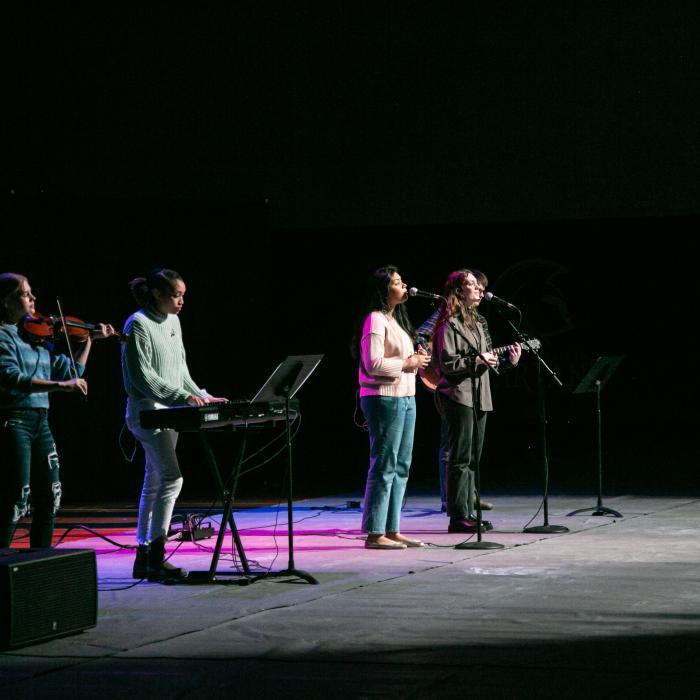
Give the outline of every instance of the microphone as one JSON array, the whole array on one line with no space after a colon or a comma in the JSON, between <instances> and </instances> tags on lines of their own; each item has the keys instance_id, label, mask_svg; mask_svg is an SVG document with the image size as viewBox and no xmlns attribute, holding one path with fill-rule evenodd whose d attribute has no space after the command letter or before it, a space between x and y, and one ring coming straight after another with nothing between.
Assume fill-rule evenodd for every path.
<instances>
[{"instance_id":1,"label":"microphone","mask_svg":"<svg viewBox=\"0 0 700 700\"><path fill-rule=\"evenodd\" d=\"M511 309L518 310L516 306L496 296L490 292L484 292L484 300L493 302Z\"/></svg>"},{"instance_id":2,"label":"microphone","mask_svg":"<svg viewBox=\"0 0 700 700\"><path fill-rule=\"evenodd\" d=\"M444 298L440 295L432 293L419 290L414 287L410 287L408 291L409 296L416 297L426 298L436 300Z\"/></svg>"}]
</instances>

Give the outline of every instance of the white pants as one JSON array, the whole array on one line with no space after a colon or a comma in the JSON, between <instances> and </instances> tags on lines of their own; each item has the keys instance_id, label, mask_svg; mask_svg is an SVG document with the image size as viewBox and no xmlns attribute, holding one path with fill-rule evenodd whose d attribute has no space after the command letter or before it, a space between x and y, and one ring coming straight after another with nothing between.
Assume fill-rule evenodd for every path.
<instances>
[{"instance_id":1,"label":"white pants","mask_svg":"<svg viewBox=\"0 0 700 700\"><path fill-rule=\"evenodd\" d=\"M173 510L183 482L176 454L178 434L175 430L148 430L140 427L137 407L130 402L127 411L126 422L129 429L142 446L145 454L145 468L144 481L140 499L136 536L138 544L148 544L157 539L167 537Z\"/></svg>"}]
</instances>

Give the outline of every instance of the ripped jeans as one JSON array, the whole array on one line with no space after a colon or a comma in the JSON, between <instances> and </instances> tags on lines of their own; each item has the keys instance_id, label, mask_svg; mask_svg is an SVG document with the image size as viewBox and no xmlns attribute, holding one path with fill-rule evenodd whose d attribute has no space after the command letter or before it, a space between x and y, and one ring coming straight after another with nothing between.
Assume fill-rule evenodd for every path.
<instances>
[{"instance_id":1,"label":"ripped jeans","mask_svg":"<svg viewBox=\"0 0 700 700\"><path fill-rule=\"evenodd\" d=\"M9 547L19 520L29 512L31 498L32 521L30 533L30 547L35 548L51 547L55 517L60 505L61 489L59 478L59 462L53 437L48 424L48 408L25 408L21 409L7 409L0 411L0 475L3 485L0 495L0 547Z\"/></svg>"}]
</instances>

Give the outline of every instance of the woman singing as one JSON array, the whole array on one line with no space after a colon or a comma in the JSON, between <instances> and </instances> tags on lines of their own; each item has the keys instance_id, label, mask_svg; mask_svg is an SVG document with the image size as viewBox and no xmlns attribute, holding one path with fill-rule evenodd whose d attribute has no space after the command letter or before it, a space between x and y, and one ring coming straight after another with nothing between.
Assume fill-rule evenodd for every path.
<instances>
[{"instance_id":1,"label":"woman singing","mask_svg":"<svg viewBox=\"0 0 700 700\"><path fill-rule=\"evenodd\" d=\"M406 285L394 266L386 266L376 270L370 280L366 314L355 350L359 357L360 404L368 425L370 445L370 460L363 507L362 530L367 532L365 548L390 550L424 546L421 541L410 539L400 533L400 514L411 463L416 412L415 405L415 377L417 369L425 367L431 358L422 347L414 353L412 330L403 306L408 297Z\"/></svg>"}]
</instances>

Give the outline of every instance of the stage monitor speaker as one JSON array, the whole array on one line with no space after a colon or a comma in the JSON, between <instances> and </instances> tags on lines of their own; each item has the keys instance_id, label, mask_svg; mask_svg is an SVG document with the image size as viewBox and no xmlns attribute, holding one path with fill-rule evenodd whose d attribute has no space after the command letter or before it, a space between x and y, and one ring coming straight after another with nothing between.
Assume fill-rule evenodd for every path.
<instances>
[{"instance_id":1,"label":"stage monitor speaker","mask_svg":"<svg viewBox=\"0 0 700 700\"><path fill-rule=\"evenodd\" d=\"M0 649L10 649L81 631L95 626L97 618L97 578L95 552L90 549L48 549L0 549Z\"/></svg>"}]
</instances>

